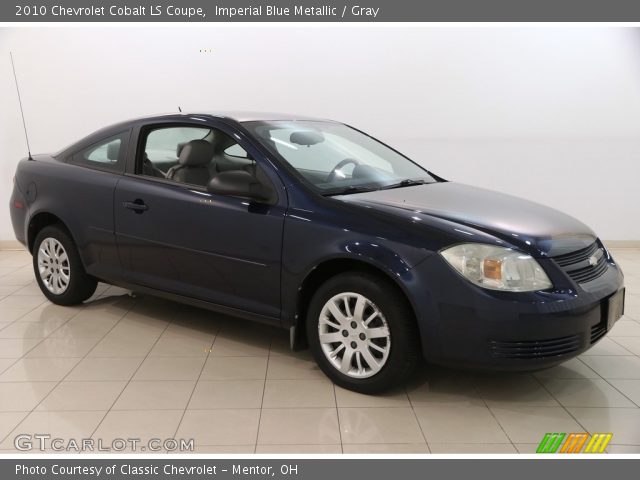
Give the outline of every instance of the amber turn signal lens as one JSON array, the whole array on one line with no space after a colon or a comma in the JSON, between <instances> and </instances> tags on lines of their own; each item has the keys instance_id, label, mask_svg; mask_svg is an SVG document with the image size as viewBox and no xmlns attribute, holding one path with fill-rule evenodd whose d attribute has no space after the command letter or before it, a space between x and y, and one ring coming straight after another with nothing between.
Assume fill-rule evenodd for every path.
<instances>
[{"instance_id":1,"label":"amber turn signal lens","mask_svg":"<svg viewBox=\"0 0 640 480\"><path fill-rule=\"evenodd\" d=\"M493 259L485 259L483 263L483 272L485 277L490 279L497 280L502 280L502 261Z\"/></svg>"}]
</instances>

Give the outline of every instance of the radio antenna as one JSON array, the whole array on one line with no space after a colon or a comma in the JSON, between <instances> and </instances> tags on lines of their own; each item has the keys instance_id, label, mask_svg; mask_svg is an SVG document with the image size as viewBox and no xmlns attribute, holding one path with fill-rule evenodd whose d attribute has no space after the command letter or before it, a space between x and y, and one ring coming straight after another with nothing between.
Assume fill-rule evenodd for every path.
<instances>
[{"instance_id":1,"label":"radio antenna","mask_svg":"<svg viewBox=\"0 0 640 480\"><path fill-rule=\"evenodd\" d=\"M178 109L181 114L182 110L180 106L178 106Z\"/></svg>"},{"instance_id":2,"label":"radio antenna","mask_svg":"<svg viewBox=\"0 0 640 480\"><path fill-rule=\"evenodd\" d=\"M15 67L13 56L10 50L10 55L13 72L19 104L21 113L25 137L27 145L28 153L28 159L33 160L30 149L29 139L28 137L25 119L20 93Z\"/></svg>"}]
</instances>

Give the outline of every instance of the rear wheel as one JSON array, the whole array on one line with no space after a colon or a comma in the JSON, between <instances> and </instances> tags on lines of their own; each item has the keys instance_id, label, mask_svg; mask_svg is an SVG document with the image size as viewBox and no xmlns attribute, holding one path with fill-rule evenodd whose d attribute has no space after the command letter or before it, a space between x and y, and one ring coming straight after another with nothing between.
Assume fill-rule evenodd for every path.
<instances>
[{"instance_id":1,"label":"rear wheel","mask_svg":"<svg viewBox=\"0 0 640 480\"><path fill-rule=\"evenodd\" d=\"M36 237L33 249L33 264L36 277L39 286L44 295L53 303L61 305L73 305L81 303L93 295L97 286L97 280L86 273L81 261L75 244L63 227L56 225L51 225L42 229Z\"/></svg>"},{"instance_id":2,"label":"rear wheel","mask_svg":"<svg viewBox=\"0 0 640 480\"><path fill-rule=\"evenodd\" d=\"M419 357L419 347L416 323L412 311L403 295L388 281L373 275L354 272L339 275L329 280L318 289L311 302L307 317L307 334L310 347L319 366L335 383L345 388L363 393L374 393L386 390L404 381L414 369Z\"/></svg>"}]
</instances>

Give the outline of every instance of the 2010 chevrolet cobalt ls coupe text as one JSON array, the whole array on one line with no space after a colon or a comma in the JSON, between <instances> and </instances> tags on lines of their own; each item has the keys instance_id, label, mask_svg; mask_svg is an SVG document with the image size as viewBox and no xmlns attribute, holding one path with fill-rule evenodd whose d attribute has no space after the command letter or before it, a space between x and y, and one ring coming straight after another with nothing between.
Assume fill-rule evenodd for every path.
<instances>
[{"instance_id":1,"label":"2010 chevrolet cobalt ls coupe text","mask_svg":"<svg viewBox=\"0 0 640 480\"><path fill-rule=\"evenodd\" d=\"M90 298L98 280L290 329L292 348L309 345L321 369L337 384L356 391L374 393L404 380L422 356L431 362L481 368L527 370L553 366L584 351L602 338L622 314L624 302L623 274L595 234L582 223L555 210L510 196L443 180L378 140L338 122L263 114L178 114L133 120L103 129L54 155L39 155L19 162L10 207L15 236L32 252L36 278L44 294L55 304L70 305Z\"/></svg>"}]
</instances>

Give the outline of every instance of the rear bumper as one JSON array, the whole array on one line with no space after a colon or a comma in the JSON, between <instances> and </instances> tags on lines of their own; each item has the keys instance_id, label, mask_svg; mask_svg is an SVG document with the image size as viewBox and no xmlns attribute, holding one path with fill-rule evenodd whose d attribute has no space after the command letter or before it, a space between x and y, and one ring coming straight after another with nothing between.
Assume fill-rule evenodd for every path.
<instances>
[{"instance_id":1,"label":"rear bumper","mask_svg":"<svg viewBox=\"0 0 640 480\"><path fill-rule=\"evenodd\" d=\"M457 274L437 255L420 266L421 272L415 272L428 283L429 277L444 280L435 285L429 285L430 295L428 301L422 303L418 314L424 355L429 362L460 367L496 370L536 370L556 365L587 350L603 337L612 326L608 322L609 299L623 288L623 276L616 264L611 260L604 275L587 284L577 285L569 280L564 285L561 277L554 292L513 293L489 291L472 285Z\"/></svg>"}]
</instances>

